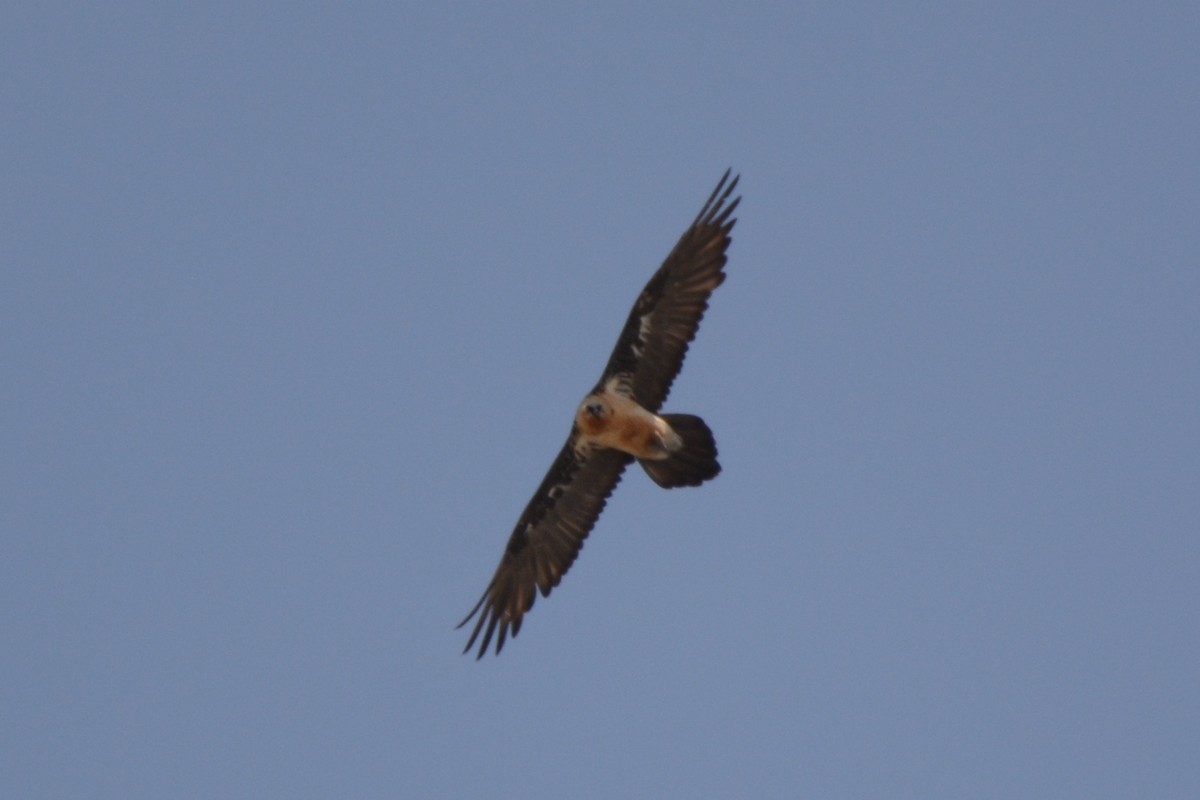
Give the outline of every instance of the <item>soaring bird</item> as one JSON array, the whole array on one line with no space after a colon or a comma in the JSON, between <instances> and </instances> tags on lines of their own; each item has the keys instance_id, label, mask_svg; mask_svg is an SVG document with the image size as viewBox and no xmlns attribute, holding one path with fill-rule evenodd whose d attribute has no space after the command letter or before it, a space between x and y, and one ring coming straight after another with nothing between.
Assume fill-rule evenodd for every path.
<instances>
[{"instance_id":1,"label":"soaring bird","mask_svg":"<svg viewBox=\"0 0 1200 800\"><path fill-rule=\"evenodd\" d=\"M458 627L479 615L463 653L479 642L477 659L483 657L497 631L495 653L500 653L510 633L515 638L538 593L547 597L573 563L628 464L636 459L653 481L665 489L699 485L720 472L714 436L701 418L690 414L658 413L684 360L714 289L723 282L734 212L741 198L730 199L739 179L727 170L694 220L639 295L597 384L579 404L566 442L516 524L495 573L477 604Z\"/></svg>"}]
</instances>

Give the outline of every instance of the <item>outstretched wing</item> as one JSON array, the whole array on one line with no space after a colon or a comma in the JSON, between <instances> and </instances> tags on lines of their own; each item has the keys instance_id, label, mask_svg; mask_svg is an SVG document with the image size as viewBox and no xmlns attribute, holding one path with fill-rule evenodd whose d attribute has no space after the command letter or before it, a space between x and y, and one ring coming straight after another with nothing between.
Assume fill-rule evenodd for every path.
<instances>
[{"instance_id":1,"label":"outstretched wing","mask_svg":"<svg viewBox=\"0 0 1200 800\"><path fill-rule=\"evenodd\" d=\"M731 240L730 233L736 221L732 216L741 198L729 199L739 181L727 171L692 224L683 235L639 296L618 339L597 389L619 373L629 376L634 397L640 405L654 413L660 409L683 362L689 343L694 337L713 290L723 282L727 248Z\"/></svg>"},{"instance_id":2,"label":"outstretched wing","mask_svg":"<svg viewBox=\"0 0 1200 800\"><path fill-rule=\"evenodd\" d=\"M580 455L575 452L576 434L574 430L516 525L497 570L480 600L458 627L462 627L479 612L479 617L463 652L469 651L482 633L477 659L482 658L498 628L495 652L500 652L510 632L515 637L520 629L524 614L532 608L538 590L546 597L569 569L632 457L622 452L605 448L589 449Z\"/></svg>"}]
</instances>

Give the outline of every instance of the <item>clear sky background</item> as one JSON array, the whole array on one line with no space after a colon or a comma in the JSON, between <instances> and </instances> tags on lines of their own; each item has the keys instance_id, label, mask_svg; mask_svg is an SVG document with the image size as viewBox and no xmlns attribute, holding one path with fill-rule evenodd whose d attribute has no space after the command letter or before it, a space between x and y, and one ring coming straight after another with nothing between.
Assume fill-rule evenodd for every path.
<instances>
[{"instance_id":1,"label":"clear sky background","mask_svg":"<svg viewBox=\"0 0 1200 800\"><path fill-rule=\"evenodd\" d=\"M0 796L7 798L329 797L1196 798L1200 793L1200 18L1196 3L662 4L330 4L9 3L0 32L0 409L0 648ZM665 492L631 469L569 575L497 659L460 656L466 633L453 628L485 588L515 521L566 436L575 405L598 377L633 300L728 166L743 175L729 268L667 406L704 415L716 433L725 472L703 488Z\"/></svg>"}]
</instances>

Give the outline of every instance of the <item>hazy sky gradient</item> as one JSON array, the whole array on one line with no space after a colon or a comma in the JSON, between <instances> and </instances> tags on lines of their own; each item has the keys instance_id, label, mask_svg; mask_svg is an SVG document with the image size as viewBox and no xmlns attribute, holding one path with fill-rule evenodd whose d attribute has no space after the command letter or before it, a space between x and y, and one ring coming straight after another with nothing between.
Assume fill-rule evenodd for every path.
<instances>
[{"instance_id":1,"label":"hazy sky gradient","mask_svg":"<svg viewBox=\"0 0 1200 800\"><path fill-rule=\"evenodd\" d=\"M584 10L554 4L14 3L0 28L0 270L0 644L0 796L13 798L324 797L1188 798L1200 796L1200 17L1196 4L606 4ZM725 472L703 488L665 492L630 470L571 572L498 659L460 656L466 633L452 628L479 598L518 515L566 436L575 405L597 378L633 299L729 165L743 177L729 266L667 407L704 416L716 434Z\"/></svg>"}]
</instances>

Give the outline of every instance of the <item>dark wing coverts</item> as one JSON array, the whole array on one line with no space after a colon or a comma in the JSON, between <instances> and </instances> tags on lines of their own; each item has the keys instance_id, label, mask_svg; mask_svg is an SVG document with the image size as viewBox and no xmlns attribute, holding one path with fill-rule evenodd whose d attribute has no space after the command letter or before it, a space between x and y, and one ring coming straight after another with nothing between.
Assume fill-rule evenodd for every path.
<instances>
[{"instance_id":1,"label":"dark wing coverts","mask_svg":"<svg viewBox=\"0 0 1200 800\"><path fill-rule=\"evenodd\" d=\"M575 559L591 529L632 457L620 451L603 448L592 449L580 458L575 453L576 434L574 430L519 520L492 580L480 600L458 627L462 627L478 612L483 609L463 652L468 652L482 632L478 658L483 657L498 626L497 653L502 649L510 630L513 636L519 632L523 616L532 607L539 589L544 597L558 584Z\"/></svg>"},{"instance_id":2,"label":"dark wing coverts","mask_svg":"<svg viewBox=\"0 0 1200 800\"><path fill-rule=\"evenodd\" d=\"M495 652L499 653L509 634L518 635L524 614L532 608L538 591L546 597L570 568L632 456L608 448L585 448L583 453L575 452L578 432L575 428L517 523L499 565L483 596L459 626L479 614L464 653L479 640L478 658L482 657L498 630ZM658 412L682 364L689 343L694 337L711 293L724 279L725 252L735 220L730 218L740 199L727 202L739 179L726 172L699 214L639 296L619 338L597 389L619 372L629 376L636 401L651 412Z\"/></svg>"},{"instance_id":3,"label":"dark wing coverts","mask_svg":"<svg viewBox=\"0 0 1200 800\"><path fill-rule=\"evenodd\" d=\"M740 196L727 203L738 182L736 175L731 182L727 171L694 221L640 294L620 335L597 389L615 374L624 373L631 376L634 399L649 411L657 413L668 395L671 385L681 368L690 341L694 338L712 292L725 278L726 251L731 240L730 233L736 221L730 217L740 201Z\"/></svg>"}]
</instances>

